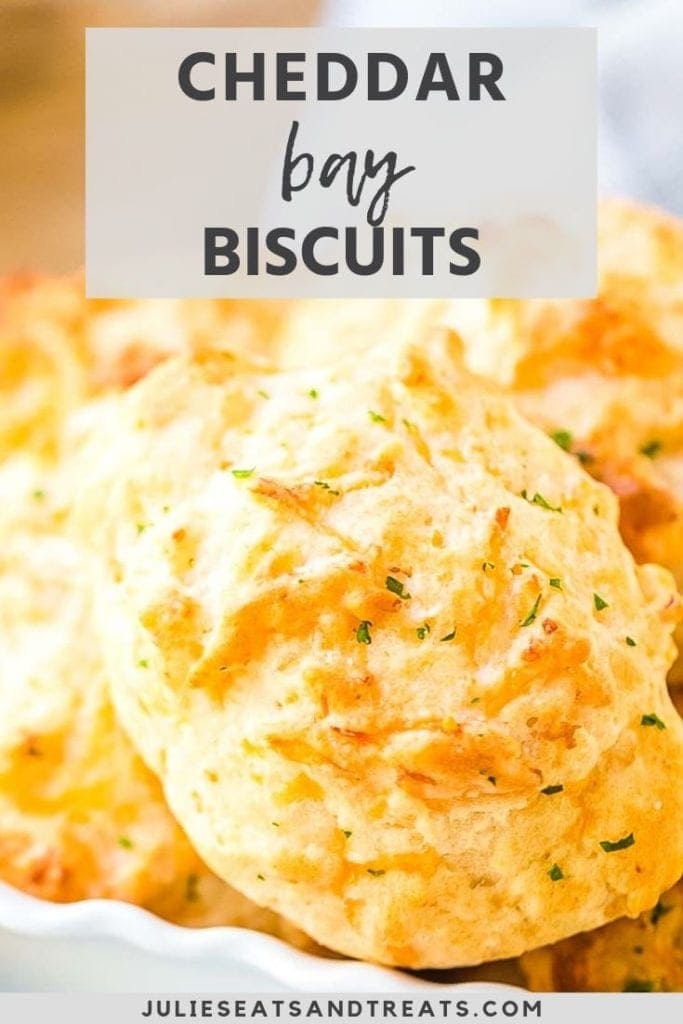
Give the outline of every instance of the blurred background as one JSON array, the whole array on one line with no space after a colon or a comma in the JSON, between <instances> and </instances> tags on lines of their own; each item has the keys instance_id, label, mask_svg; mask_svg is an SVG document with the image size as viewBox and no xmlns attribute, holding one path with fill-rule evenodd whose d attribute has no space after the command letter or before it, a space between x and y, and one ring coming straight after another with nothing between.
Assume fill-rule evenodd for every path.
<instances>
[{"instance_id":1,"label":"blurred background","mask_svg":"<svg viewBox=\"0 0 683 1024\"><path fill-rule=\"evenodd\" d=\"M600 85L600 187L602 192L631 196L683 214L683 0L219 0L0 0L0 273L25 269L55 272L75 268L83 261L84 31L85 26L222 25L307 25L320 21L340 25L597 25L599 29Z\"/></svg>"},{"instance_id":2,"label":"blurred background","mask_svg":"<svg viewBox=\"0 0 683 1024\"><path fill-rule=\"evenodd\" d=\"M314 22L320 4L313 0L98 0L0 0L0 274L14 270L71 271L83 263L84 163L84 28L101 26L177 26L304 25Z\"/></svg>"}]
</instances>

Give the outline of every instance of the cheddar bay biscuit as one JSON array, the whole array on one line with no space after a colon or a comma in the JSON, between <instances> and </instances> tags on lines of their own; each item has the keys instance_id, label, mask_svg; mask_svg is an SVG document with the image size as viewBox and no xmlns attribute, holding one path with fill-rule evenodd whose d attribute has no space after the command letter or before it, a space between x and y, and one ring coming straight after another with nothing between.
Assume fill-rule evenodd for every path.
<instances>
[{"instance_id":1,"label":"cheddar bay biscuit","mask_svg":"<svg viewBox=\"0 0 683 1024\"><path fill-rule=\"evenodd\" d=\"M522 958L522 967L528 984L534 991L650 991L683 992L683 882L662 895L652 908L635 919L621 919L594 931L576 936L554 945L530 952Z\"/></svg>"},{"instance_id":2,"label":"cheddar bay biscuit","mask_svg":"<svg viewBox=\"0 0 683 1024\"><path fill-rule=\"evenodd\" d=\"M648 907L679 877L683 860L683 798L676 784L683 762L681 725L665 691L677 602L670 575L654 566L637 567L618 536L616 499L572 458L516 414L509 401L461 371L453 339L422 340L413 346L388 346L323 369L267 374L222 355L167 363L130 391L83 455L83 492L73 526L94 545L102 566L100 627L118 714L146 760L160 776L171 808L210 867L251 898L288 916L319 941L353 957L412 967L464 965L509 956Z\"/></svg>"},{"instance_id":3,"label":"cheddar bay biscuit","mask_svg":"<svg viewBox=\"0 0 683 1024\"><path fill-rule=\"evenodd\" d=\"M591 474L608 484L619 497L621 534L639 562L657 561L670 569L683 588L683 223L656 211L622 202L602 202L599 223L599 292L594 300L472 300L452 303L445 318L461 334L470 367L510 389L523 413L579 458ZM683 679L683 662L673 670L673 680Z\"/></svg>"},{"instance_id":4,"label":"cheddar bay biscuit","mask_svg":"<svg viewBox=\"0 0 683 1024\"><path fill-rule=\"evenodd\" d=\"M16 451L30 451L40 458L55 459L59 456L61 432L67 417L87 399L131 385L164 359L207 344L268 356L288 306L283 302L219 300L86 300L82 274L62 277L40 277L22 276L0 279L0 460Z\"/></svg>"},{"instance_id":5,"label":"cheddar bay biscuit","mask_svg":"<svg viewBox=\"0 0 683 1024\"><path fill-rule=\"evenodd\" d=\"M34 896L60 902L91 898L110 898L135 903L177 923L196 926L228 924L259 928L301 944L304 938L272 913L259 909L214 876L200 860L166 806L159 783L147 769L115 719L93 630L85 567L80 549L64 534L63 479L27 458L17 458L0 468L0 753L0 879Z\"/></svg>"}]
</instances>

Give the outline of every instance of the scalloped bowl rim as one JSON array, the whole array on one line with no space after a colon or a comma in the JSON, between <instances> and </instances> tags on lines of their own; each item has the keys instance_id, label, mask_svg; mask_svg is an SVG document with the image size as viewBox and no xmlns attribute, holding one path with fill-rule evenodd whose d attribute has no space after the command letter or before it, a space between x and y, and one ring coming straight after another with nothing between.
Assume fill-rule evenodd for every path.
<instances>
[{"instance_id":1,"label":"scalloped bowl rim","mask_svg":"<svg viewBox=\"0 0 683 1024\"><path fill-rule=\"evenodd\" d=\"M97 938L115 940L153 955L197 961L206 958L251 966L291 989L306 992L413 992L421 990L491 990L518 993L524 990L508 984L493 982L470 982L440 983L414 978L400 971L359 961L330 959L298 950L280 939L247 928L227 926L223 927L191 928L172 924L137 906L113 900L91 899L70 903L54 903L28 895L0 881L0 928L26 937L81 939Z\"/></svg>"}]
</instances>

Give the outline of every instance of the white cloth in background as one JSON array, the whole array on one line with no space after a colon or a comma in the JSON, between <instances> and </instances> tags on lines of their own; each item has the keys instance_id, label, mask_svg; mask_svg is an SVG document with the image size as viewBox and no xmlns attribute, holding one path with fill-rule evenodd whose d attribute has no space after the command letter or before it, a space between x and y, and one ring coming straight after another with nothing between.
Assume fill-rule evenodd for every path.
<instances>
[{"instance_id":1,"label":"white cloth in background","mask_svg":"<svg viewBox=\"0 0 683 1024\"><path fill-rule=\"evenodd\" d=\"M564 25L598 26L599 31L600 89L599 182L602 193L633 196L683 214L683 0L325 0L323 20L333 25L398 26L460 25L465 26Z\"/></svg>"}]
</instances>

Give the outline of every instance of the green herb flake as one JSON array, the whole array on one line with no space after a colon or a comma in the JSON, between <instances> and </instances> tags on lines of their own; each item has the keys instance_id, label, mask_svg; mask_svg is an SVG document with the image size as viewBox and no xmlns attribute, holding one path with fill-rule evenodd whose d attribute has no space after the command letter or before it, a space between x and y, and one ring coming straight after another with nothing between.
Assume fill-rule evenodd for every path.
<instances>
[{"instance_id":1,"label":"green herb flake","mask_svg":"<svg viewBox=\"0 0 683 1024\"><path fill-rule=\"evenodd\" d=\"M386 873L385 870L368 868L367 873L374 877L381 877Z\"/></svg>"},{"instance_id":2,"label":"green herb flake","mask_svg":"<svg viewBox=\"0 0 683 1024\"><path fill-rule=\"evenodd\" d=\"M525 499L529 504L535 505L545 510L562 513L562 509L561 506L552 506L545 497L538 492L534 493L533 497L529 498L526 489L521 492L521 497Z\"/></svg>"},{"instance_id":3,"label":"green herb flake","mask_svg":"<svg viewBox=\"0 0 683 1024\"><path fill-rule=\"evenodd\" d=\"M633 979L628 979L625 983L622 990L624 992L650 992L654 991L654 984L651 980Z\"/></svg>"},{"instance_id":4,"label":"green herb flake","mask_svg":"<svg viewBox=\"0 0 683 1024\"><path fill-rule=\"evenodd\" d=\"M142 523L137 523L136 526L137 534L140 535L144 532L146 528L146 524Z\"/></svg>"},{"instance_id":5,"label":"green herb flake","mask_svg":"<svg viewBox=\"0 0 683 1024\"><path fill-rule=\"evenodd\" d=\"M131 839L126 836L120 836L118 839L118 843L119 847L129 850L133 848L134 845Z\"/></svg>"},{"instance_id":6,"label":"green herb flake","mask_svg":"<svg viewBox=\"0 0 683 1024\"><path fill-rule=\"evenodd\" d=\"M403 583L391 575L387 575L385 582L385 585L388 590L403 600L409 600L412 596L407 592Z\"/></svg>"},{"instance_id":7,"label":"green herb flake","mask_svg":"<svg viewBox=\"0 0 683 1024\"><path fill-rule=\"evenodd\" d=\"M379 423L387 423L386 418L380 414L372 410L368 410L368 414L372 422Z\"/></svg>"},{"instance_id":8,"label":"green herb flake","mask_svg":"<svg viewBox=\"0 0 683 1024\"><path fill-rule=\"evenodd\" d=\"M233 476L237 479L245 479L251 477L255 471L255 467L250 469L232 469L231 472Z\"/></svg>"},{"instance_id":9,"label":"green herb flake","mask_svg":"<svg viewBox=\"0 0 683 1024\"><path fill-rule=\"evenodd\" d=\"M416 634L419 640L425 640L431 631L430 627L428 623L424 623L424 624L416 629Z\"/></svg>"},{"instance_id":10,"label":"green herb flake","mask_svg":"<svg viewBox=\"0 0 683 1024\"><path fill-rule=\"evenodd\" d=\"M193 873L187 876L185 887L185 898L187 902L197 902L199 898L198 888L199 880L199 876Z\"/></svg>"},{"instance_id":11,"label":"green herb flake","mask_svg":"<svg viewBox=\"0 0 683 1024\"><path fill-rule=\"evenodd\" d=\"M265 877L263 874L259 873L256 875L257 879L261 881L265 881Z\"/></svg>"},{"instance_id":12,"label":"green herb flake","mask_svg":"<svg viewBox=\"0 0 683 1024\"><path fill-rule=\"evenodd\" d=\"M614 842L610 841L601 841L599 845L606 853L616 852L627 849L635 844L634 834L631 832L626 836Z\"/></svg>"},{"instance_id":13,"label":"green herb flake","mask_svg":"<svg viewBox=\"0 0 683 1024\"><path fill-rule=\"evenodd\" d=\"M651 440L640 447L638 452L648 458L653 459L661 452L663 446L661 441L657 440Z\"/></svg>"},{"instance_id":14,"label":"green herb flake","mask_svg":"<svg viewBox=\"0 0 683 1024\"><path fill-rule=\"evenodd\" d=\"M562 590L562 583L560 578L549 578L549 585L555 589Z\"/></svg>"},{"instance_id":15,"label":"green herb flake","mask_svg":"<svg viewBox=\"0 0 683 1024\"><path fill-rule=\"evenodd\" d=\"M470 704L475 704L480 702L480 697L475 697L470 700Z\"/></svg>"},{"instance_id":16,"label":"green herb flake","mask_svg":"<svg viewBox=\"0 0 683 1024\"><path fill-rule=\"evenodd\" d=\"M594 606L596 611L600 611L610 606L599 594L595 593L593 594Z\"/></svg>"},{"instance_id":17,"label":"green herb flake","mask_svg":"<svg viewBox=\"0 0 683 1024\"><path fill-rule=\"evenodd\" d=\"M261 397L266 400L270 399L270 395L265 390L261 389L257 390L257 394Z\"/></svg>"},{"instance_id":18,"label":"green herb flake","mask_svg":"<svg viewBox=\"0 0 683 1024\"><path fill-rule=\"evenodd\" d=\"M626 644L631 647L635 647L637 645L635 640L631 637L626 635L625 640Z\"/></svg>"},{"instance_id":19,"label":"green herb flake","mask_svg":"<svg viewBox=\"0 0 683 1024\"><path fill-rule=\"evenodd\" d=\"M558 430L549 435L552 439L559 447L565 451L569 451L572 443L572 434L565 430Z\"/></svg>"},{"instance_id":20,"label":"green herb flake","mask_svg":"<svg viewBox=\"0 0 683 1024\"><path fill-rule=\"evenodd\" d=\"M314 485L320 488L329 492L330 494L339 496L341 492L339 490L333 489L329 483L325 481L321 480L315 480Z\"/></svg>"},{"instance_id":21,"label":"green herb flake","mask_svg":"<svg viewBox=\"0 0 683 1024\"><path fill-rule=\"evenodd\" d=\"M545 795L553 795L561 792L564 790L564 786L561 784L556 785L549 785L541 789L541 793Z\"/></svg>"},{"instance_id":22,"label":"green herb flake","mask_svg":"<svg viewBox=\"0 0 683 1024\"><path fill-rule=\"evenodd\" d=\"M372 639L369 630L372 625L372 622L368 620L362 620L356 630L356 639L358 643L368 645L372 644Z\"/></svg>"},{"instance_id":23,"label":"green herb flake","mask_svg":"<svg viewBox=\"0 0 683 1024\"><path fill-rule=\"evenodd\" d=\"M660 919L670 912L673 909L671 905L663 904L660 899L650 912L650 921L653 926L657 925Z\"/></svg>"},{"instance_id":24,"label":"green herb flake","mask_svg":"<svg viewBox=\"0 0 683 1024\"><path fill-rule=\"evenodd\" d=\"M35 489L32 493L33 499L37 501L42 501L45 497L45 491L41 489Z\"/></svg>"},{"instance_id":25,"label":"green herb flake","mask_svg":"<svg viewBox=\"0 0 683 1024\"><path fill-rule=\"evenodd\" d=\"M655 727L659 730L667 729L665 724L654 712L649 714L644 714L641 719L641 726L651 726Z\"/></svg>"},{"instance_id":26,"label":"green herb flake","mask_svg":"<svg viewBox=\"0 0 683 1024\"><path fill-rule=\"evenodd\" d=\"M520 621L520 627L528 627L536 620L541 600L542 595L539 593L531 609L524 620Z\"/></svg>"},{"instance_id":27,"label":"green herb flake","mask_svg":"<svg viewBox=\"0 0 683 1024\"><path fill-rule=\"evenodd\" d=\"M344 835L347 839L351 837L353 833L352 832L351 830L345 830L347 829L343 830L342 829Z\"/></svg>"},{"instance_id":28,"label":"green herb flake","mask_svg":"<svg viewBox=\"0 0 683 1024\"><path fill-rule=\"evenodd\" d=\"M549 877L554 883L565 878L564 874L562 870L557 863L554 863L547 873Z\"/></svg>"},{"instance_id":29,"label":"green herb flake","mask_svg":"<svg viewBox=\"0 0 683 1024\"><path fill-rule=\"evenodd\" d=\"M309 397L313 399L317 399L319 396L319 392L316 388L311 388L308 393Z\"/></svg>"},{"instance_id":30,"label":"green herb flake","mask_svg":"<svg viewBox=\"0 0 683 1024\"><path fill-rule=\"evenodd\" d=\"M278 828L280 827L280 823L275 821L272 821L271 823L273 827L277 827Z\"/></svg>"},{"instance_id":31,"label":"green herb flake","mask_svg":"<svg viewBox=\"0 0 683 1024\"><path fill-rule=\"evenodd\" d=\"M457 627L453 627L455 628L450 632L444 636L440 638L440 642L449 642L455 639L457 631Z\"/></svg>"},{"instance_id":32,"label":"green herb flake","mask_svg":"<svg viewBox=\"0 0 683 1024\"><path fill-rule=\"evenodd\" d=\"M140 659L138 662L138 666L141 668L146 669L149 667L149 663L147 659Z\"/></svg>"}]
</instances>

